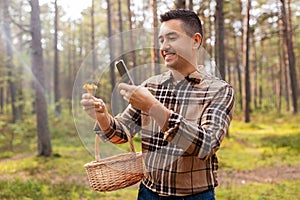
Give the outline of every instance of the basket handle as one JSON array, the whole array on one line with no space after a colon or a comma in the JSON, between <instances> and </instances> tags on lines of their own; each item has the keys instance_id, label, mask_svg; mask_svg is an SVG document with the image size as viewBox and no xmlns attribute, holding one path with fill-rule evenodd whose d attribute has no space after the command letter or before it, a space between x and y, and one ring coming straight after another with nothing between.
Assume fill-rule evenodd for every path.
<instances>
[{"instance_id":1,"label":"basket handle","mask_svg":"<svg viewBox=\"0 0 300 200\"><path fill-rule=\"evenodd\" d=\"M97 134L95 134L95 148L94 146L95 150L95 160L98 161L101 159L100 156L99 148L99 144L100 136ZM135 153L135 149L133 143L132 137L129 133L125 132L128 139L128 140L130 147L130 151L133 153Z\"/></svg>"}]
</instances>

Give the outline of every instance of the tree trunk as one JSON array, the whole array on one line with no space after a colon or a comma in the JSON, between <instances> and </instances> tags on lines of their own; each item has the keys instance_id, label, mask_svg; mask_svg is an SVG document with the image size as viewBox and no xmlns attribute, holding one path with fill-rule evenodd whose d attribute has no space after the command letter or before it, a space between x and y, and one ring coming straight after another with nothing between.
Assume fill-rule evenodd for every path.
<instances>
[{"instance_id":1,"label":"tree trunk","mask_svg":"<svg viewBox=\"0 0 300 200\"><path fill-rule=\"evenodd\" d=\"M242 94L243 87L242 86L242 74L240 66L241 62L240 64L239 49L237 43L237 36L234 36L234 50L236 57L235 55L236 66L235 64L237 74L238 84L238 93L241 94ZM240 105L240 110L243 110L243 99L244 98L240 97L237 102L238 102L239 107Z\"/></svg>"},{"instance_id":2,"label":"tree trunk","mask_svg":"<svg viewBox=\"0 0 300 200\"><path fill-rule=\"evenodd\" d=\"M244 81L243 100L244 120L246 122L250 122L250 99L251 101L250 94L250 86L249 67L249 38L250 34L249 25L250 16L251 0L246 0L246 12L244 20L244 24L243 43L243 56L244 76Z\"/></svg>"},{"instance_id":3,"label":"tree trunk","mask_svg":"<svg viewBox=\"0 0 300 200\"><path fill-rule=\"evenodd\" d=\"M23 120L23 112L25 104L25 100L23 88L22 83L23 85L23 77L19 78L18 77L17 86L17 101L19 106L18 107L20 115L20 118L22 122ZM21 23L23 20L24 15L23 9L24 11L24 2L21 1L20 3L19 12L19 22ZM23 47L24 41L23 34L19 34L18 41L19 44L17 48L22 49ZM18 67L18 74L22 75L23 73L24 75L24 70L23 63L19 63L17 69Z\"/></svg>"},{"instance_id":4,"label":"tree trunk","mask_svg":"<svg viewBox=\"0 0 300 200\"><path fill-rule=\"evenodd\" d=\"M57 2L57 0L55 0L55 17L54 24L55 28L54 35L54 92L55 110L56 116L60 116L61 112L60 97L60 82L59 73L59 61L58 42L58 30L59 14Z\"/></svg>"},{"instance_id":5,"label":"tree trunk","mask_svg":"<svg viewBox=\"0 0 300 200\"><path fill-rule=\"evenodd\" d=\"M132 31L133 27L132 18L131 5L131 1L129 0L127 0L127 9L129 22L130 38L129 44L132 48L133 47L135 46L134 42L134 38L133 38L134 36ZM133 51L131 52L131 56L132 66L135 67L136 65L136 56L135 51ZM136 78L136 70L134 70L134 78Z\"/></svg>"},{"instance_id":6,"label":"tree trunk","mask_svg":"<svg viewBox=\"0 0 300 200\"><path fill-rule=\"evenodd\" d=\"M186 7L186 1L184 0L175 0L174 5L176 10L177 9L185 9Z\"/></svg>"},{"instance_id":7,"label":"tree trunk","mask_svg":"<svg viewBox=\"0 0 300 200\"><path fill-rule=\"evenodd\" d=\"M1 78L0 81L0 114L3 114L4 110L4 80ZM4 68L4 48L3 43L4 43L2 38L3 38L2 34L4 33L0 32L0 68ZM0 77L1 77L5 76L4 75L1 69L0 72ZM2 3L4 2L1 2L0 5L0 9L2 9L3 8Z\"/></svg>"},{"instance_id":8,"label":"tree trunk","mask_svg":"<svg viewBox=\"0 0 300 200\"><path fill-rule=\"evenodd\" d=\"M256 44L256 40L254 36L254 31L255 30L251 31L251 40L253 49L252 54L253 58L252 65L252 81L253 79L252 86L252 99L254 104L254 108L257 109L258 105L257 101L258 97L258 83L257 62L258 58L257 55Z\"/></svg>"},{"instance_id":9,"label":"tree trunk","mask_svg":"<svg viewBox=\"0 0 300 200\"><path fill-rule=\"evenodd\" d=\"M217 67L219 68L221 77L225 80L226 76L225 63L225 57L224 38L224 21L223 4L223 0L216 0L215 23L215 31L216 35L215 48L215 58Z\"/></svg>"},{"instance_id":10,"label":"tree trunk","mask_svg":"<svg viewBox=\"0 0 300 200\"><path fill-rule=\"evenodd\" d=\"M92 0L91 15L91 43L92 59L92 67L93 71L95 71L97 66L96 61L95 43L95 16L94 12L95 14L95 7L94 0Z\"/></svg>"},{"instance_id":11,"label":"tree trunk","mask_svg":"<svg viewBox=\"0 0 300 200\"><path fill-rule=\"evenodd\" d=\"M112 33L111 13L111 9L110 0L107 0L107 25L108 31L109 45L110 63L110 77L111 87L112 85L111 91L113 92L115 86L116 78L115 80L115 75L114 70L115 72L115 67L113 61L114 56L113 51L113 47L111 39Z\"/></svg>"},{"instance_id":12,"label":"tree trunk","mask_svg":"<svg viewBox=\"0 0 300 200\"><path fill-rule=\"evenodd\" d=\"M118 11L119 19L118 17L119 21L119 36L120 42L119 40L120 48L119 46L120 54L118 55L121 55L121 59L125 60L125 58L123 54L124 54L124 45L123 30L123 22L122 9L122 5L121 0L118 0Z\"/></svg>"},{"instance_id":13,"label":"tree trunk","mask_svg":"<svg viewBox=\"0 0 300 200\"><path fill-rule=\"evenodd\" d=\"M70 32L67 37L68 38L67 42L68 42L67 48L65 51L67 55L66 54L67 60L66 58L65 64L67 67L67 81L68 87L67 85L67 90L72 90L73 82L74 84L73 67L71 62L72 54L72 43L71 41L73 40L72 36L72 32ZM68 102L69 112L72 113L72 94L70 93L68 93ZM69 22L68 25L69 30L71 30L71 26L72 26L71 22ZM81 49L83 45L80 42L80 44ZM81 37L80 40L81 41L82 41Z\"/></svg>"},{"instance_id":14,"label":"tree trunk","mask_svg":"<svg viewBox=\"0 0 300 200\"><path fill-rule=\"evenodd\" d=\"M290 101L289 90L290 83L288 65L288 55L286 49L286 48L282 48L282 62L283 68L282 66L283 74L283 79L284 97L286 104L286 110L288 113L290 106ZM285 40L283 32L280 38L281 44L284 47L285 47ZM284 30L283 24L281 19L280 29Z\"/></svg>"},{"instance_id":15,"label":"tree trunk","mask_svg":"<svg viewBox=\"0 0 300 200\"><path fill-rule=\"evenodd\" d=\"M281 114L282 102L281 98L282 96L282 92L283 86L282 88L283 83L282 72L283 71L282 68L283 59L282 52L281 48L278 48L278 53L279 57L278 62L278 66L277 70L278 70L277 74L278 80L277 80L276 97L276 109L277 113ZM278 41L278 47L282 47L280 38ZM279 39L280 37L280 31L279 33ZM279 23L278 26L280 27Z\"/></svg>"},{"instance_id":16,"label":"tree trunk","mask_svg":"<svg viewBox=\"0 0 300 200\"><path fill-rule=\"evenodd\" d=\"M154 29L153 38L154 49L152 51L152 58L154 70L155 74L160 74L160 55L159 51L158 36L158 25L157 8L157 2L158 1L154 0L151 2L153 3L152 8L153 6L153 25Z\"/></svg>"},{"instance_id":17,"label":"tree trunk","mask_svg":"<svg viewBox=\"0 0 300 200\"><path fill-rule=\"evenodd\" d=\"M14 123L18 121L21 121L21 116L20 111L18 106L16 106L16 83L17 79L12 78L18 76L18 75L12 73L16 73L15 67L13 63L12 39L11 32L10 23L12 23L8 20L10 19L9 12L9 4L8 0L4 0L3 3L3 14L4 26L4 38L6 39L5 44L6 42L6 59L5 63L7 71L8 81L7 79L11 102L12 116L12 122Z\"/></svg>"},{"instance_id":18,"label":"tree trunk","mask_svg":"<svg viewBox=\"0 0 300 200\"><path fill-rule=\"evenodd\" d=\"M188 8L189 10L193 10L193 0L188 0L187 2L186 0L186 5L187 3L186 8Z\"/></svg>"},{"instance_id":19,"label":"tree trunk","mask_svg":"<svg viewBox=\"0 0 300 200\"><path fill-rule=\"evenodd\" d=\"M262 38L260 41L260 55L259 59L258 74L258 106L261 107L262 107L263 95L263 93L264 91L262 86L264 78L263 73L264 59L263 55L265 48L264 42L265 38Z\"/></svg>"},{"instance_id":20,"label":"tree trunk","mask_svg":"<svg viewBox=\"0 0 300 200\"><path fill-rule=\"evenodd\" d=\"M37 127L38 145L38 156L51 156L52 151L49 128L48 123L47 104L45 96L44 84L43 57L43 53L41 41L41 30L40 13L39 0L30 0L31 10L31 23L30 23L32 39L31 41L32 53L32 66L33 74L35 79L34 83L35 91L35 99Z\"/></svg>"},{"instance_id":21,"label":"tree trunk","mask_svg":"<svg viewBox=\"0 0 300 200\"><path fill-rule=\"evenodd\" d=\"M282 7L282 16L283 30L285 45L284 45L286 50L288 62L288 73L290 81L289 84L290 90L291 104L290 110L292 114L296 114L298 112L297 99L297 78L295 66L295 57L293 43L292 33L292 29L289 29L293 26L289 23L291 23L291 20L289 20L291 13L286 14L286 7L285 0L281 0Z\"/></svg>"},{"instance_id":22,"label":"tree trunk","mask_svg":"<svg viewBox=\"0 0 300 200\"><path fill-rule=\"evenodd\" d=\"M212 61L215 53L215 51L213 51L213 43L211 37L212 39L215 35L214 30L213 32L214 25L213 18L213 14L210 10L209 13L208 22L209 26L208 24L209 27L208 30L208 34L205 38L210 41L209 44L210 44L209 47L210 45L208 52L209 52L209 56L210 54L212 58L211 62ZM208 2L207 9L211 10L210 9L210 2Z\"/></svg>"}]
</instances>

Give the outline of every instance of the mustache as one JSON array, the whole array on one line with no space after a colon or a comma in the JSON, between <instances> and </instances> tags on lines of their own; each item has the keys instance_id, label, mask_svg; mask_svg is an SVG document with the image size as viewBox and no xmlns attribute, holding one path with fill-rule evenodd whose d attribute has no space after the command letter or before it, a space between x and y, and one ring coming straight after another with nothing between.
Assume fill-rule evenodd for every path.
<instances>
[{"instance_id":1,"label":"mustache","mask_svg":"<svg viewBox=\"0 0 300 200\"><path fill-rule=\"evenodd\" d=\"M162 54L165 55L167 55L169 53L175 54L176 52L176 51L170 48L168 49L162 50Z\"/></svg>"}]
</instances>

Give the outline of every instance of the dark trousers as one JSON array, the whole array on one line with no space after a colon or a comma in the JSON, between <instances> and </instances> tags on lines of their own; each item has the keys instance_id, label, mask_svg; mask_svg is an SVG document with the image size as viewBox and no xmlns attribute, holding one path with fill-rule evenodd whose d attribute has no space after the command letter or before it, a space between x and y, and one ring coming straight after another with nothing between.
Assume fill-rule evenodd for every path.
<instances>
[{"instance_id":1,"label":"dark trousers","mask_svg":"<svg viewBox=\"0 0 300 200\"><path fill-rule=\"evenodd\" d=\"M187 196L180 197L172 196L160 196L156 193L147 188L146 186L141 183L140 186L138 196L138 200L215 200L215 194L214 189L208 190L200 193Z\"/></svg>"}]
</instances>

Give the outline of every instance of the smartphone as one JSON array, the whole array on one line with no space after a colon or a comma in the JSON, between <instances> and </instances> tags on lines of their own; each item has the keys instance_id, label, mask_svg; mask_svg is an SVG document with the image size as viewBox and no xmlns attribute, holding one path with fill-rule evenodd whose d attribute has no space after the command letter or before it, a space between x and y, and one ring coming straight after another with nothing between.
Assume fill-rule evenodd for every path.
<instances>
[{"instance_id":1,"label":"smartphone","mask_svg":"<svg viewBox=\"0 0 300 200\"><path fill-rule=\"evenodd\" d=\"M132 75L130 75L128 70L123 60L120 60L116 62L115 65L116 66L121 77L125 79L125 83L126 82L129 84L135 85L134 84L133 80L131 76Z\"/></svg>"}]
</instances>

